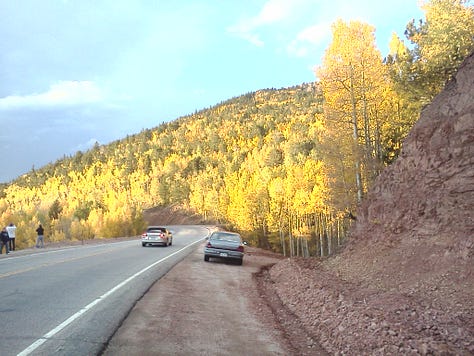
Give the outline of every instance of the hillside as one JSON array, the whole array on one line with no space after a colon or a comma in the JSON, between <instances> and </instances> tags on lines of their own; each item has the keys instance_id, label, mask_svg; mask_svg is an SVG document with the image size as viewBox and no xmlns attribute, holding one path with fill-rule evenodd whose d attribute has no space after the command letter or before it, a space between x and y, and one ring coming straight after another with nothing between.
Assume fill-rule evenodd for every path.
<instances>
[{"instance_id":1,"label":"hillside","mask_svg":"<svg viewBox=\"0 0 474 356\"><path fill-rule=\"evenodd\" d=\"M316 84L310 83L289 88L261 90L243 95L106 145L97 144L91 149L57 161L20 177L0 190L0 224L16 223L19 233L17 244L19 248L31 247L35 241L35 228L40 221L45 227L49 242L130 236L140 234L146 222L142 212L152 209L175 209L200 216L199 221L225 224L246 234L255 245L296 254L330 254L342 241L350 221L343 216L355 200L352 190L329 186L333 183L329 153L330 145L322 143L325 134L322 93ZM342 193L347 199L333 199ZM344 164L350 164L350 156Z\"/></svg>"},{"instance_id":2,"label":"hillside","mask_svg":"<svg viewBox=\"0 0 474 356\"><path fill-rule=\"evenodd\" d=\"M474 53L461 66L456 76L423 112L419 120L405 141L402 155L378 177L365 202L358 211L357 221L351 230L350 241L342 252L335 257L324 259L288 259L278 263L260 276L260 281L276 289L279 298L285 307L289 309L310 339L316 340L332 354L363 355L427 354L442 355L474 355L474 101Z\"/></svg>"}]
</instances>

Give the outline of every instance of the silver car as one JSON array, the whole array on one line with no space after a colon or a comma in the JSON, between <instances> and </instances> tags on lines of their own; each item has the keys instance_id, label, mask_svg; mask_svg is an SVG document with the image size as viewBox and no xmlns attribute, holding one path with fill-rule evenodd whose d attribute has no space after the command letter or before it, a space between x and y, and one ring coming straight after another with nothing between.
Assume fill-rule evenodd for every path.
<instances>
[{"instance_id":1,"label":"silver car","mask_svg":"<svg viewBox=\"0 0 474 356\"><path fill-rule=\"evenodd\" d=\"M149 226L146 231L142 234L141 238L142 246L144 247L148 245L159 245L168 246L172 245L172 241L173 237L171 232L167 228L158 226Z\"/></svg>"},{"instance_id":2,"label":"silver car","mask_svg":"<svg viewBox=\"0 0 474 356\"><path fill-rule=\"evenodd\" d=\"M208 262L211 257L216 258L235 261L237 264L242 265L244 253L244 244L241 237L238 233L220 231L216 231L211 234L204 248L204 260Z\"/></svg>"}]
</instances>

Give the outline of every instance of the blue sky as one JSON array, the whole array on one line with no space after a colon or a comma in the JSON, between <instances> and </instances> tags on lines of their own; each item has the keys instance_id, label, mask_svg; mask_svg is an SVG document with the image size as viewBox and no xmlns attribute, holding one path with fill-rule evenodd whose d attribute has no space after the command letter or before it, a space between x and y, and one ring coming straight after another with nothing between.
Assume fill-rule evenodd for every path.
<instances>
[{"instance_id":1,"label":"blue sky","mask_svg":"<svg viewBox=\"0 0 474 356\"><path fill-rule=\"evenodd\" d=\"M313 69L320 64L325 50L331 41L331 24L338 19L363 21L375 26L378 49L386 56L391 35L395 31L402 39L406 24L411 20L424 17L417 0L331 0L28 0L0 0L2 50L0 58L0 182L7 182L22 174L68 155L87 150L96 142L103 144L214 105L230 98L261 89L287 87L316 80Z\"/></svg>"}]
</instances>

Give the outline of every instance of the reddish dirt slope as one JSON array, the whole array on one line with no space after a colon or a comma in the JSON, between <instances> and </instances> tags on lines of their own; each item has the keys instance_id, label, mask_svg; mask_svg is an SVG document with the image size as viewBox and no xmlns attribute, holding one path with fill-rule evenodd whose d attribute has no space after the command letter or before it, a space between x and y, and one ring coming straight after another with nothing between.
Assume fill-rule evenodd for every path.
<instances>
[{"instance_id":1,"label":"reddish dirt slope","mask_svg":"<svg viewBox=\"0 0 474 356\"><path fill-rule=\"evenodd\" d=\"M267 278L275 287L282 302L302 323L306 332L330 352L356 355L369 354L474 354L474 79L474 54L462 64L456 76L424 111L404 144L403 152L396 162L379 176L358 214L349 243L340 255L326 260L284 260L269 270Z\"/></svg>"}]
</instances>

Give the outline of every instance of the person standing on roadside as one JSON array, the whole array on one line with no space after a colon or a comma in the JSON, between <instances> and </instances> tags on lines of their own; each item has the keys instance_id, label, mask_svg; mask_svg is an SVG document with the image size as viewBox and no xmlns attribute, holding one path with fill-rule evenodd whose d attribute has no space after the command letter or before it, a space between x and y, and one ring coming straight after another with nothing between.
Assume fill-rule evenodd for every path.
<instances>
[{"instance_id":1,"label":"person standing on roadside","mask_svg":"<svg viewBox=\"0 0 474 356\"><path fill-rule=\"evenodd\" d=\"M45 247L44 246L44 229L40 223L39 226L36 230L37 234L36 248L38 248L40 247L39 244L41 243L41 248Z\"/></svg>"},{"instance_id":2,"label":"person standing on roadside","mask_svg":"<svg viewBox=\"0 0 474 356\"><path fill-rule=\"evenodd\" d=\"M7 232L9 236L9 250L11 251L15 251L16 245L15 247L16 230L16 226L12 223L10 223L6 228Z\"/></svg>"},{"instance_id":3,"label":"person standing on roadside","mask_svg":"<svg viewBox=\"0 0 474 356\"><path fill-rule=\"evenodd\" d=\"M2 254L3 248L3 246L5 246L6 254L9 254L9 245L8 247L9 240L8 233L5 227L4 227L0 233L0 254Z\"/></svg>"}]
</instances>

